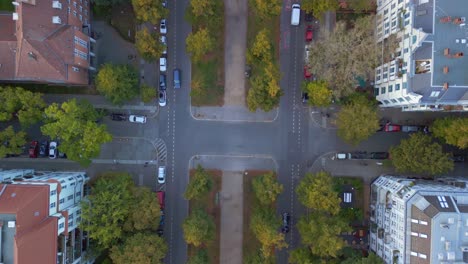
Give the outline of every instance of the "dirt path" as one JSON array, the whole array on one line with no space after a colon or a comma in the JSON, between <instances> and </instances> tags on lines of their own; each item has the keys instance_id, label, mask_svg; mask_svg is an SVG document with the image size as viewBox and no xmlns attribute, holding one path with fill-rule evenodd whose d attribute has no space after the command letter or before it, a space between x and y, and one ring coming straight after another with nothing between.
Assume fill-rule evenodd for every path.
<instances>
[{"instance_id":1,"label":"dirt path","mask_svg":"<svg viewBox=\"0 0 468 264\"><path fill-rule=\"evenodd\" d=\"M241 264L242 260L243 208L243 172L237 172L223 171L222 180L222 187L220 196L221 206L220 252L220 263L227 264Z\"/></svg>"},{"instance_id":2,"label":"dirt path","mask_svg":"<svg viewBox=\"0 0 468 264\"><path fill-rule=\"evenodd\" d=\"M244 73L245 69L246 40L247 28L247 0L225 0L225 45L224 49L225 73L225 84L224 105L237 105L245 106L245 77Z\"/></svg>"}]
</instances>

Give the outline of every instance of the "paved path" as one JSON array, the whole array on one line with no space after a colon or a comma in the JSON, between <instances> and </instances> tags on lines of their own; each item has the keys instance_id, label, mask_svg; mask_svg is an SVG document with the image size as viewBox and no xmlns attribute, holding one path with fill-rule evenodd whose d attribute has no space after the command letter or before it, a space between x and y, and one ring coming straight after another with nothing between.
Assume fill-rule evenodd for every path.
<instances>
[{"instance_id":1,"label":"paved path","mask_svg":"<svg viewBox=\"0 0 468 264\"><path fill-rule=\"evenodd\" d=\"M221 223L220 246L220 263L227 264L242 264L243 222L243 172L238 172L224 171L222 176L221 205Z\"/></svg>"},{"instance_id":2,"label":"paved path","mask_svg":"<svg viewBox=\"0 0 468 264\"><path fill-rule=\"evenodd\" d=\"M225 8L225 45L224 49L225 75L225 88L224 101L225 105L236 105L245 106L245 77L244 73L245 69L246 42L247 26L247 0L224 0Z\"/></svg>"}]
</instances>

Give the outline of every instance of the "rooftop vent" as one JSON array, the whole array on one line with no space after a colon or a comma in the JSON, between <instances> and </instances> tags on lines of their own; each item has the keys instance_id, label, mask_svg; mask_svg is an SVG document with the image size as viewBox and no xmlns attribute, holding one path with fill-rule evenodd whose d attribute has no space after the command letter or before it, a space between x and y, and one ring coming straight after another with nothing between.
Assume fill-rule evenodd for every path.
<instances>
[{"instance_id":1,"label":"rooftop vent","mask_svg":"<svg viewBox=\"0 0 468 264\"><path fill-rule=\"evenodd\" d=\"M59 16L53 16L52 18L52 22L55 24L61 24L61 20Z\"/></svg>"},{"instance_id":2,"label":"rooftop vent","mask_svg":"<svg viewBox=\"0 0 468 264\"><path fill-rule=\"evenodd\" d=\"M28 57L31 59L37 60L37 56L32 52L28 52Z\"/></svg>"},{"instance_id":3,"label":"rooftop vent","mask_svg":"<svg viewBox=\"0 0 468 264\"><path fill-rule=\"evenodd\" d=\"M62 9L62 4L58 1L53 1L52 3L52 7L58 9Z\"/></svg>"},{"instance_id":4,"label":"rooftop vent","mask_svg":"<svg viewBox=\"0 0 468 264\"><path fill-rule=\"evenodd\" d=\"M12 19L15 20L15 21L19 19L18 13L13 13L12 15Z\"/></svg>"},{"instance_id":5,"label":"rooftop vent","mask_svg":"<svg viewBox=\"0 0 468 264\"><path fill-rule=\"evenodd\" d=\"M443 69L443 73L446 74L449 72L449 67L447 66L446 65Z\"/></svg>"}]
</instances>

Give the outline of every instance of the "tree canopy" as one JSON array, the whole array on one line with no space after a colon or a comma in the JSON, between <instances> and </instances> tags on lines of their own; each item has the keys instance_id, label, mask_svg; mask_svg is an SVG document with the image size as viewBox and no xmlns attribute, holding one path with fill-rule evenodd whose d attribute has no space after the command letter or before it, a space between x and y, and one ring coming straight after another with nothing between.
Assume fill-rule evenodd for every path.
<instances>
[{"instance_id":1,"label":"tree canopy","mask_svg":"<svg viewBox=\"0 0 468 264\"><path fill-rule=\"evenodd\" d=\"M334 31L330 33L325 30L321 31L319 35L322 37L315 40L313 44L309 46L309 69L323 80L327 82L335 97L340 98L348 95L353 92L357 84L357 77L373 79L374 73L374 69L378 62L378 55L380 51L375 40L375 16L366 16L357 19L351 29L343 22L337 22ZM317 4L330 1L338 2L334 0L306 0ZM307 11L307 5L304 1L301 6ZM313 13L317 16L317 11Z\"/></svg>"},{"instance_id":2,"label":"tree canopy","mask_svg":"<svg viewBox=\"0 0 468 264\"><path fill-rule=\"evenodd\" d=\"M247 64L261 64L265 62L270 62L273 58L272 53L273 48L272 44L270 40L271 36L269 29L264 28L258 32L250 48L247 53Z\"/></svg>"},{"instance_id":3,"label":"tree canopy","mask_svg":"<svg viewBox=\"0 0 468 264\"><path fill-rule=\"evenodd\" d=\"M162 0L131 0L134 12L137 19L142 22L150 22L153 24L159 25L161 19L168 16L168 9L162 6Z\"/></svg>"},{"instance_id":4,"label":"tree canopy","mask_svg":"<svg viewBox=\"0 0 468 264\"><path fill-rule=\"evenodd\" d=\"M92 0L93 3L98 6L109 7L125 3L129 2L129 0Z\"/></svg>"},{"instance_id":5,"label":"tree canopy","mask_svg":"<svg viewBox=\"0 0 468 264\"><path fill-rule=\"evenodd\" d=\"M444 140L448 144L456 146L460 148L464 149L468 148L468 117L448 117L441 119L436 119L431 127L431 131L435 136Z\"/></svg>"},{"instance_id":6,"label":"tree canopy","mask_svg":"<svg viewBox=\"0 0 468 264\"><path fill-rule=\"evenodd\" d=\"M392 158L392 162L398 172L406 172L427 175L433 175L442 174L451 171L453 168L453 161L450 160L448 154L443 152L441 145L432 141L431 137L421 133L411 134L409 139L403 139L398 146L390 148L390 154Z\"/></svg>"},{"instance_id":7,"label":"tree canopy","mask_svg":"<svg viewBox=\"0 0 468 264\"><path fill-rule=\"evenodd\" d=\"M143 187L138 188L133 188L132 192L133 200L130 206L129 215L123 227L125 231L131 231L135 230L139 231L146 230L156 230L159 225L159 220L161 213L160 206L156 196L149 188Z\"/></svg>"},{"instance_id":8,"label":"tree canopy","mask_svg":"<svg viewBox=\"0 0 468 264\"><path fill-rule=\"evenodd\" d=\"M333 182L330 173L323 171L314 174L310 173L306 173L305 177L302 179L296 189L296 191L299 201L305 206L320 212L325 212L334 215L338 214L340 207L340 203L341 201L337 193L334 188Z\"/></svg>"},{"instance_id":9,"label":"tree canopy","mask_svg":"<svg viewBox=\"0 0 468 264\"><path fill-rule=\"evenodd\" d=\"M4 158L5 157L9 154L16 155L18 155L22 153L22 147L27 143L26 138L26 133L22 131L16 132L15 131L13 127L14 126L8 126L8 127L1 131L0 132L0 158Z\"/></svg>"},{"instance_id":10,"label":"tree canopy","mask_svg":"<svg viewBox=\"0 0 468 264\"><path fill-rule=\"evenodd\" d=\"M250 5L253 6L256 14L257 15L262 19L267 19L276 16L280 15L281 12L282 2L281 0L251 0L252 4Z\"/></svg>"},{"instance_id":11,"label":"tree canopy","mask_svg":"<svg viewBox=\"0 0 468 264\"><path fill-rule=\"evenodd\" d=\"M214 239L215 231L215 225L212 217L202 210L198 209L192 211L192 212L184 221L182 227L183 228L185 241L189 244L191 244L197 247L206 242L210 241Z\"/></svg>"},{"instance_id":12,"label":"tree canopy","mask_svg":"<svg viewBox=\"0 0 468 264\"><path fill-rule=\"evenodd\" d=\"M121 105L126 101L132 99L139 94L138 89L138 75L135 69L128 65L122 65L104 64L100 69L96 77L96 87L98 91L114 104Z\"/></svg>"},{"instance_id":13,"label":"tree canopy","mask_svg":"<svg viewBox=\"0 0 468 264\"><path fill-rule=\"evenodd\" d=\"M58 148L60 152L66 153L69 159L80 162L83 166L90 163L90 159L99 156L101 145L112 140L112 136L108 133L105 125L100 125L96 123L99 115L87 101L77 101L73 99L59 105L54 103L45 109L45 123L41 128L41 132L53 139L59 139L59 144Z\"/></svg>"},{"instance_id":14,"label":"tree canopy","mask_svg":"<svg viewBox=\"0 0 468 264\"><path fill-rule=\"evenodd\" d=\"M281 224L281 221L275 213L273 209L269 207L262 207L254 209L251 217L250 228L251 230L262 245L261 251L265 259L266 258L270 257L273 252L272 249L280 249L288 246L286 245L284 234L279 232L278 230Z\"/></svg>"},{"instance_id":15,"label":"tree canopy","mask_svg":"<svg viewBox=\"0 0 468 264\"><path fill-rule=\"evenodd\" d=\"M83 229L89 233L89 237L97 242L98 246L102 248L108 248L118 242L123 237L123 226L130 212L131 203L133 202L132 191L134 184L130 175L126 173L117 173L105 173L99 176L92 185L91 189L91 193L88 197L89 202L85 201L82 202L82 220L81 225Z\"/></svg>"},{"instance_id":16,"label":"tree canopy","mask_svg":"<svg viewBox=\"0 0 468 264\"><path fill-rule=\"evenodd\" d=\"M207 28L202 28L194 33L190 33L186 39L186 47L187 51L191 56L192 62L198 62L208 53L214 49L215 45L215 41L213 37L208 32Z\"/></svg>"},{"instance_id":17,"label":"tree canopy","mask_svg":"<svg viewBox=\"0 0 468 264\"><path fill-rule=\"evenodd\" d=\"M142 29L137 31L135 35L135 47L142 58L147 61L152 62L159 58L162 55L164 47L159 40L159 36L155 33L150 33L148 29L145 27Z\"/></svg>"},{"instance_id":18,"label":"tree canopy","mask_svg":"<svg viewBox=\"0 0 468 264\"><path fill-rule=\"evenodd\" d=\"M209 260L207 252L205 249L198 249L195 254L196 255L191 256L188 261L187 264L204 264L209 263Z\"/></svg>"},{"instance_id":19,"label":"tree canopy","mask_svg":"<svg viewBox=\"0 0 468 264\"><path fill-rule=\"evenodd\" d=\"M124 243L120 245L114 245L111 249L110 253L110 257L114 264L125 264L129 263L140 264L145 264L150 263L154 264L163 263L162 260L165 256L168 250L168 247L163 238L154 233L137 233L125 239Z\"/></svg>"},{"instance_id":20,"label":"tree canopy","mask_svg":"<svg viewBox=\"0 0 468 264\"><path fill-rule=\"evenodd\" d=\"M309 248L305 248L303 247L301 248L297 248L291 251L288 260L289 263L298 264L311 264L320 263L320 261L315 258L314 257Z\"/></svg>"},{"instance_id":21,"label":"tree canopy","mask_svg":"<svg viewBox=\"0 0 468 264\"><path fill-rule=\"evenodd\" d=\"M252 181L252 187L255 194L260 203L264 205L268 205L273 203L276 201L277 197L283 190L283 185L278 182L275 175L272 171L265 174L255 177Z\"/></svg>"},{"instance_id":22,"label":"tree canopy","mask_svg":"<svg viewBox=\"0 0 468 264\"><path fill-rule=\"evenodd\" d=\"M315 17L320 18L321 18L323 14L327 11L333 11L337 10L339 6L338 4L339 2L335 0L303 0L301 5L301 9L308 13L313 13Z\"/></svg>"},{"instance_id":23,"label":"tree canopy","mask_svg":"<svg viewBox=\"0 0 468 264\"><path fill-rule=\"evenodd\" d=\"M305 82L304 82L303 86L303 90L308 93L309 98L308 103L309 105L319 107L326 107L330 105L332 100L332 96L333 92L328 88L328 83L322 80L317 80L319 81Z\"/></svg>"},{"instance_id":24,"label":"tree canopy","mask_svg":"<svg viewBox=\"0 0 468 264\"><path fill-rule=\"evenodd\" d=\"M368 138L376 132L379 128L379 118L377 113L375 104L367 99L365 96L354 96L355 100L351 100L342 107L338 113L336 124L338 128L338 136L346 142L355 145Z\"/></svg>"},{"instance_id":25,"label":"tree canopy","mask_svg":"<svg viewBox=\"0 0 468 264\"><path fill-rule=\"evenodd\" d=\"M7 121L11 120L15 116L17 116L21 125L25 126L29 126L41 120L43 111L46 105L42 98L42 94L38 93L34 93L30 91L24 89L19 87L6 86L8 87L0 87L0 121Z\"/></svg>"},{"instance_id":26,"label":"tree canopy","mask_svg":"<svg viewBox=\"0 0 468 264\"><path fill-rule=\"evenodd\" d=\"M250 88L247 95L247 105L250 111L255 112L258 108L266 112L270 111L279 104L280 98L283 94L280 88L279 84L279 80L280 76L278 68L271 62L267 62L262 71L250 79Z\"/></svg>"},{"instance_id":27,"label":"tree canopy","mask_svg":"<svg viewBox=\"0 0 468 264\"><path fill-rule=\"evenodd\" d=\"M190 178L189 183L185 192L184 197L189 200L194 199L199 199L203 197L208 194L211 190L213 186L213 180L210 174L206 171L205 171L201 165L198 165L193 176Z\"/></svg>"},{"instance_id":28,"label":"tree canopy","mask_svg":"<svg viewBox=\"0 0 468 264\"><path fill-rule=\"evenodd\" d=\"M144 83L142 83L140 87L141 97L141 98L144 103L148 103L152 101L157 95L157 89L148 85Z\"/></svg>"}]
</instances>

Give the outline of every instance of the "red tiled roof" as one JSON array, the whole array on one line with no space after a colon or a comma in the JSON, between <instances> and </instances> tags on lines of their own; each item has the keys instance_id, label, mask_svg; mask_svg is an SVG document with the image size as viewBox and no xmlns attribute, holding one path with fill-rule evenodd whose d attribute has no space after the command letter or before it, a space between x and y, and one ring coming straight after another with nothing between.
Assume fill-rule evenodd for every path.
<instances>
[{"instance_id":1,"label":"red tiled roof","mask_svg":"<svg viewBox=\"0 0 468 264\"><path fill-rule=\"evenodd\" d=\"M14 78L15 66L15 51L17 44L15 33L15 25L11 14L0 14L0 79L10 80Z\"/></svg>"}]
</instances>

